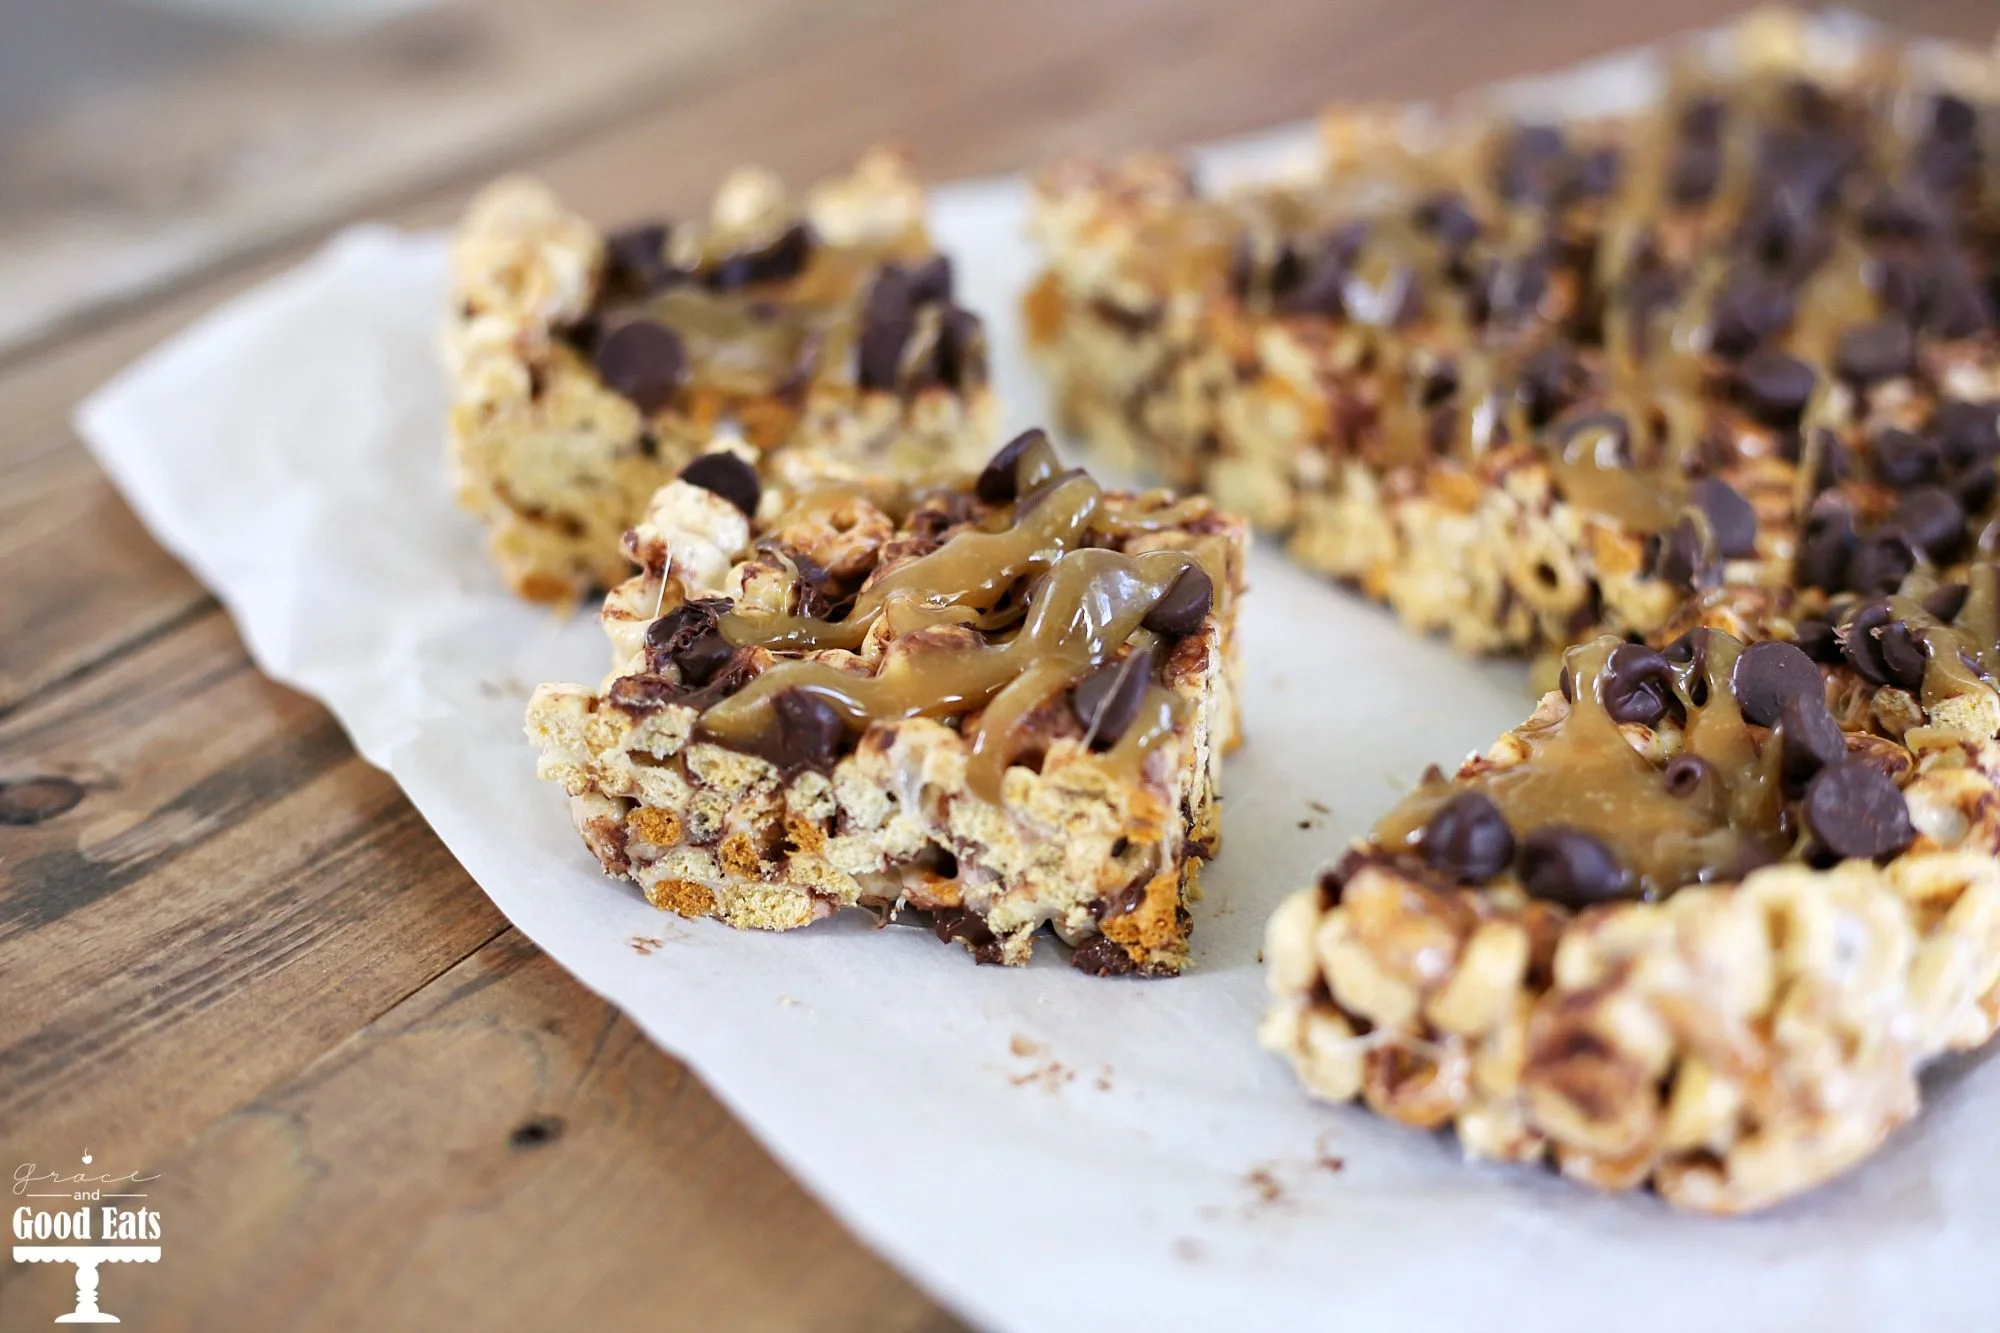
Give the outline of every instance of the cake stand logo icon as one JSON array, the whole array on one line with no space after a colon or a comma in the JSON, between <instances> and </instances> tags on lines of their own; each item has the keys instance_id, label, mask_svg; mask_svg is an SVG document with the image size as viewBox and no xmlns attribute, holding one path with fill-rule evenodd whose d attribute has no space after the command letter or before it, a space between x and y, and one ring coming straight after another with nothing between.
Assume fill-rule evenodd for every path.
<instances>
[{"instance_id":1,"label":"cake stand logo icon","mask_svg":"<svg viewBox=\"0 0 2000 1333\"><path fill-rule=\"evenodd\" d=\"M92 1171L94 1156L87 1150L81 1155L82 1171L46 1170L34 1163L22 1163L13 1173L12 1192L17 1204L12 1211L13 1259L20 1263L66 1263L75 1267L74 1309L55 1318L57 1324L121 1322L116 1315L105 1312L98 1303L101 1264L154 1263L161 1258L160 1240L161 1214L147 1205L144 1186L160 1177L132 1172Z\"/></svg>"}]
</instances>

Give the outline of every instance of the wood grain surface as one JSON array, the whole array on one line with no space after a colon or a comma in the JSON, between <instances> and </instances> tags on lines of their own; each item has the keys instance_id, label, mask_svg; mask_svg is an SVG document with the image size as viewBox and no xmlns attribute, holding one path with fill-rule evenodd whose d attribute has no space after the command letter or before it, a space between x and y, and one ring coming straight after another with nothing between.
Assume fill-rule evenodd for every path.
<instances>
[{"instance_id":1,"label":"wood grain surface","mask_svg":"<svg viewBox=\"0 0 2000 1333\"><path fill-rule=\"evenodd\" d=\"M330 47L258 46L216 70L72 108L0 148L0 416L0 785L0 815L75 802L40 823L0 823L0 1163L69 1168L86 1148L108 1167L149 1171L174 1232L156 1269L107 1268L103 1301L135 1329L945 1329L960 1324L857 1242L770 1159L691 1074L511 930L386 778L361 762L323 708L259 676L219 605L149 538L70 433L75 401L147 347L219 300L294 261L332 226L365 214L437 224L493 169L524 166L602 219L696 206L730 164L758 160L800 179L841 166L873 139L901 138L935 177L1019 168L1058 148L1186 142L1297 116L1330 99L1435 96L1727 17L1730 4L1407 0L1082 0L669 3L495 2L401 21ZM41 1327L69 1306L69 1268L0 1265L0 1330ZM1990 40L1991 0L1926 0L1899 12L1942 36Z\"/></svg>"}]
</instances>

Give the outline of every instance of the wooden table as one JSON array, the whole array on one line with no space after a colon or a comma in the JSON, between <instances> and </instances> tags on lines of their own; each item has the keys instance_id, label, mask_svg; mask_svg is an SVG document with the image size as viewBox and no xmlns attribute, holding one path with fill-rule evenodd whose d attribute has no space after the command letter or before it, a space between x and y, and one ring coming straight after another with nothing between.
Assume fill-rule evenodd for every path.
<instances>
[{"instance_id":1,"label":"wooden table","mask_svg":"<svg viewBox=\"0 0 2000 1333\"><path fill-rule=\"evenodd\" d=\"M192 76L68 110L0 152L0 455L0 782L0 852L0 1165L158 1173L149 1201L167 1218L158 1265L105 1270L103 1303L137 1330L433 1328L948 1329L958 1322L856 1241L773 1162L694 1076L507 926L386 777L360 762L323 708L259 676L217 602L152 542L72 436L68 415L81 394L198 312L298 258L334 225L360 215L439 224L497 167L528 167L599 218L696 207L729 164L757 159L799 180L840 166L871 139L903 138L935 178L1020 167L1061 146L1185 142L1305 114L1325 99L1434 96L1725 17L1724 0L1488 0L1281 0L1255 7L1218 0L1078 0L671 3L500 1L430 13L312 51L262 42ZM0 1330L39 1327L69 1306L67 1267L0 1265ZM1986 0L1880 6L1943 36L1990 39Z\"/></svg>"}]
</instances>

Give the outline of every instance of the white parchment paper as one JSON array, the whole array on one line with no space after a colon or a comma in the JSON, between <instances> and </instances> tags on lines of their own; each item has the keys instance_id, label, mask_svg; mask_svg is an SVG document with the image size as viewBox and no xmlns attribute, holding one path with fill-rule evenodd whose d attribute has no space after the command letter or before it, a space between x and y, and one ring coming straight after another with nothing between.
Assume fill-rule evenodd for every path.
<instances>
[{"instance_id":1,"label":"white parchment paper","mask_svg":"<svg viewBox=\"0 0 2000 1333\"><path fill-rule=\"evenodd\" d=\"M1257 957L1264 916L1433 760L1451 761L1524 716L1530 704L1520 667L1469 663L1259 549L1244 623L1248 744L1226 769L1226 850L1206 876L1191 973L1168 982L1094 981L1045 956L1024 971L977 967L922 931L842 918L784 936L744 934L655 912L629 886L603 878L570 829L559 790L537 782L519 717L533 682L600 678L606 647L590 616L561 619L510 599L483 557L479 530L453 506L440 443L446 398L433 344L446 281L441 240L364 226L171 340L85 403L78 422L91 447L152 531L224 599L263 670L327 703L367 759L386 769L515 925L699 1072L782 1160L861 1235L970 1320L1005 1329L1301 1329L1963 1330L2000 1328L2000 1062L1970 1060L1930 1077L1925 1115L1861 1171L1810 1198L1751 1221L1675 1217L1653 1199L1602 1199L1531 1169L1463 1165L1453 1143L1312 1102L1252 1040L1264 992ZM1020 361L1013 303L1032 272L1019 182L996 180L940 190L934 225L995 337L997 382L1016 426L1038 420L1042 395ZM1568 83L1594 105L1639 95L1645 64L1625 56ZM1297 129L1209 155L1212 170L1239 173L1297 156Z\"/></svg>"}]
</instances>

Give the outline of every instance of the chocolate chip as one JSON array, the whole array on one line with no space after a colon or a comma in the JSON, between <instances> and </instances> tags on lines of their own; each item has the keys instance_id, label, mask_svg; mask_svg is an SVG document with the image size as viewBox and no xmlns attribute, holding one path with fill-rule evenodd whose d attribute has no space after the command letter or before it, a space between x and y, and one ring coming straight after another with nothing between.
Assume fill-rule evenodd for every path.
<instances>
[{"instance_id":1,"label":"chocolate chip","mask_svg":"<svg viewBox=\"0 0 2000 1333\"><path fill-rule=\"evenodd\" d=\"M1726 559L1746 558L1756 554L1757 519L1754 509L1742 495L1721 478L1709 477L1696 483L1692 496L1707 516L1718 552Z\"/></svg>"},{"instance_id":2,"label":"chocolate chip","mask_svg":"<svg viewBox=\"0 0 2000 1333\"><path fill-rule=\"evenodd\" d=\"M607 264L613 281L641 294L648 293L686 274L674 268L666 258L664 251L672 231L666 223L652 222L633 226L613 233L606 238Z\"/></svg>"},{"instance_id":3,"label":"chocolate chip","mask_svg":"<svg viewBox=\"0 0 2000 1333\"><path fill-rule=\"evenodd\" d=\"M1587 151L1573 161L1563 192L1567 198L1598 199L1610 195L1616 188L1623 171L1622 154L1616 146L1604 145Z\"/></svg>"},{"instance_id":4,"label":"chocolate chip","mask_svg":"<svg viewBox=\"0 0 2000 1333\"><path fill-rule=\"evenodd\" d=\"M1335 865L1321 873L1317 881L1317 887L1322 907L1327 910L1340 905L1346 885L1369 863L1368 857L1357 849L1349 848Z\"/></svg>"},{"instance_id":5,"label":"chocolate chip","mask_svg":"<svg viewBox=\"0 0 2000 1333\"><path fill-rule=\"evenodd\" d=\"M1345 313L1345 294L1347 283L1368 236L1368 225L1365 221L1347 224L1321 240L1310 258L1302 256L1297 263L1297 279L1290 289L1278 296L1275 305L1279 312L1293 314L1316 314L1337 318Z\"/></svg>"},{"instance_id":6,"label":"chocolate chip","mask_svg":"<svg viewBox=\"0 0 2000 1333\"><path fill-rule=\"evenodd\" d=\"M1990 461L2000 454L2000 401L1977 403L1947 399L1937 405L1925 430L1925 435L1939 446L1948 467L1955 470Z\"/></svg>"},{"instance_id":7,"label":"chocolate chip","mask_svg":"<svg viewBox=\"0 0 2000 1333\"><path fill-rule=\"evenodd\" d=\"M1516 843L1503 815L1488 796L1473 790L1459 793L1441 806L1419 832L1416 845L1418 853L1432 866L1465 882L1480 884L1492 880L1512 862Z\"/></svg>"},{"instance_id":8,"label":"chocolate chip","mask_svg":"<svg viewBox=\"0 0 2000 1333\"><path fill-rule=\"evenodd\" d=\"M1931 193L1920 182L1908 181L1899 184L1883 183L1863 201L1856 214L1858 226L1863 234L1878 239L1918 240L1938 233L1945 226L1945 217Z\"/></svg>"},{"instance_id":9,"label":"chocolate chip","mask_svg":"<svg viewBox=\"0 0 2000 1333\"><path fill-rule=\"evenodd\" d=\"M1002 949L996 937L984 919L972 910L961 907L945 907L932 910L932 929L941 942L961 941L970 946L975 963L990 965L1002 963Z\"/></svg>"},{"instance_id":10,"label":"chocolate chip","mask_svg":"<svg viewBox=\"0 0 2000 1333\"><path fill-rule=\"evenodd\" d=\"M1837 630L1844 657L1857 673L1872 684L1885 685L1890 683L1888 669L1882 659L1877 632L1893 618L1887 602L1877 601L1858 607Z\"/></svg>"},{"instance_id":11,"label":"chocolate chip","mask_svg":"<svg viewBox=\"0 0 2000 1333\"><path fill-rule=\"evenodd\" d=\"M1915 369L1915 340L1908 326L1898 321L1884 320L1845 331L1840 337L1834 359L1837 373L1846 380L1864 386L1907 375Z\"/></svg>"},{"instance_id":12,"label":"chocolate chip","mask_svg":"<svg viewBox=\"0 0 2000 1333\"><path fill-rule=\"evenodd\" d=\"M1975 138L1978 127L1978 110L1973 104L1954 94L1940 92L1932 108L1932 133L1937 137L1948 142L1966 142Z\"/></svg>"},{"instance_id":13,"label":"chocolate chip","mask_svg":"<svg viewBox=\"0 0 2000 1333\"><path fill-rule=\"evenodd\" d=\"M1550 273L1548 258L1538 248L1524 253L1488 262L1481 272L1472 294L1471 315L1476 322L1514 323L1534 315L1547 292Z\"/></svg>"},{"instance_id":14,"label":"chocolate chip","mask_svg":"<svg viewBox=\"0 0 2000 1333\"><path fill-rule=\"evenodd\" d=\"M935 357L920 378L920 385L938 383L958 392L986 379L986 362L983 326L977 316L959 307L946 307L940 318Z\"/></svg>"},{"instance_id":15,"label":"chocolate chip","mask_svg":"<svg viewBox=\"0 0 2000 1333\"><path fill-rule=\"evenodd\" d=\"M1839 641L1830 622L1824 619L1808 618L1799 621L1795 627L1795 642L1814 662L1831 665L1841 661Z\"/></svg>"},{"instance_id":16,"label":"chocolate chip","mask_svg":"<svg viewBox=\"0 0 2000 1333\"><path fill-rule=\"evenodd\" d=\"M1100 752L1113 748L1136 719L1153 677L1153 664L1148 654L1134 651L1121 660L1108 663L1079 680L1070 692L1072 709L1091 737L1091 748Z\"/></svg>"},{"instance_id":17,"label":"chocolate chip","mask_svg":"<svg viewBox=\"0 0 2000 1333\"><path fill-rule=\"evenodd\" d=\"M988 504L999 505L1014 501L1019 495L1019 463L1033 447L1049 443L1046 432L1038 428L1030 428L1014 438L994 454L976 479L974 490L979 499Z\"/></svg>"},{"instance_id":18,"label":"chocolate chip","mask_svg":"<svg viewBox=\"0 0 2000 1333\"><path fill-rule=\"evenodd\" d=\"M1800 695L1823 695L1824 687L1820 669L1804 651L1794 644L1778 641L1762 641L1745 647L1734 666L1731 683L1745 719L1756 725L1769 726L1776 722L1785 704Z\"/></svg>"},{"instance_id":19,"label":"chocolate chip","mask_svg":"<svg viewBox=\"0 0 2000 1333\"><path fill-rule=\"evenodd\" d=\"M1190 564L1166 590L1141 622L1143 628L1166 636L1177 637L1193 633L1205 622L1213 603L1213 586L1209 575L1197 564Z\"/></svg>"},{"instance_id":20,"label":"chocolate chip","mask_svg":"<svg viewBox=\"0 0 2000 1333\"><path fill-rule=\"evenodd\" d=\"M1941 622L1949 623L1955 620L1963 608L1969 593L1968 585L1961 583L1952 583L1939 586L1923 598L1922 604L1927 612Z\"/></svg>"},{"instance_id":21,"label":"chocolate chip","mask_svg":"<svg viewBox=\"0 0 2000 1333\"><path fill-rule=\"evenodd\" d=\"M1643 645L1621 644L1608 655L1599 684L1600 698L1609 716L1616 722L1652 725L1665 715L1672 699L1673 667L1662 654Z\"/></svg>"},{"instance_id":22,"label":"chocolate chip","mask_svg":"<svg viewBox=\"0 0 2000 1333\"><path fill-rule=\"evenodd\" d=\"M1737 373L1739 399L1756 419L1769 426L1795 426L1816 385L1817 378L1812 368L1802 361L1780 352L1766 350L1753 353L1744 360Z\"/></svg>"},{"instance_id":23,"label":"chocolate chip","mask_svg":"<svg viewBox=\"0 0 2000 1333\"><path fill-rule=\"evenodd\" d=\"M856 383L861 389L871 391L895 391L902 382L904 352L915 330L916 318L906 313L866 316L856 343Z\"/></svg>"},{"instance_id":24,"label":"chocolate chip","mask_svg":"<svg viewBox=\"0 0 2000 1333\"><path fill-rule=\"evenodd\" d=\"M1878 859L1898 854L1914 840L1914 831L1902 793L1890 779L1861 761L1843 759L1822 769L1808 785L1803 805L1804 820L1819 845L1839 859Z\"/></svg>"},{"instance_id":25,"label":"chocolate chip","mask_svg":"<svg viewBox=\"0 0 2000 1333\"><path fill-rule=\"evenodd\" d=\"M1450 251L1462 250L1477 239L1481 231L1480 223L1460 194L1444 193L1429 198L1420 203L1415 213L1417 225L1437 238Z\"/></svg>"},{"instance_id":26,"label":"chocolate chip","mask_svg":"<svg viewBox=\"0 0 2000 1333\"><path fill-rule=\"evenodd\" d=\"M1659 546L1653 564L1653 573L1675 587L1688 592L1715 581L1716 570L1701 531L1693 518L1684 516L1666 533Z\"/></svg>"},{"instance_id":27,"label":"chocolate chip","mask_svg":"<svg viewBox=\"0 0 2000 1333\"><path fill-rule=\"evenodd\" d=\"M1777 721L1782 747L1781 754L1783 777L1796 789L1824 767L1842 760L1847 752L1844 734L1827 706L1823 695L1799 694L1787 702Z\"/></svg>"},{"instance_id":28,"label":"chocolate chip","mask_svg":"<svg viewBox=\"0 0 2000 1333\"><path fill-rule=\"evenodd\" d=\"M1827 494L1815 502L1806 519L1795 563L1794 578L1799 585L1837 592L1846 586L1848 569L1856 540L1851 509L1838 495Z\"/></svg>"},{"instance_id":29,"label":"chocolate chip","mask_svg":"<svg viewBox=\"0 0 2000 1333\"><path fill-rule=\"evenodd\" d=\"M1879 532L1857 543L1849 560L1846 585L1863 594L1895 592L1916 566L1916 553L1908 539L1896 532Z\"/></svg>"},{"instance_id":30,"label":"chocolate chip","mask_svg":"<svg viewBox=\"0 0 2000 1333\"><path fill-rule=\"evenodd\" d=\"M1942 453L1935 441L1898 429L1887 428L1876 434L1871 446L1875 476L1883 484L1899 491L1936 482L1941 473Z\"/></svg>"},{"instance_id":31,"label":"chocolate chip","mask_svg":"<svg viewBox=\"0 0 2000 1333\"><path fill-rule=\"evenodd\" d=\"M1668 762L1662 773L1663 782L1668 793L1676 798L1685 799L1693 796L1705 785L1712 784L1716 776L1714 767L1696 754L1683 753Z\"/></svg>"},{"instance_id":32,"label":"chocolate chip","mask_svg":"<svg viewBox=\"0 0 2000 1333\"><path fill-rule=\"evenodd\" d=\"M1906 622L1898 620L1883 625L1877 632L1878 654L1886 673L1894 683L1908 690L1920 689L1928 664L1928 655L1922 643L1911 631Z\"/></svg>"},{"instance_id":33,"label":"chocolate chip","mask_svg":"<svg viewBox=\"0 0 2000 1333\"><path fill-rule=\"evenodd\" d=\"M716 290L729 291L747 286L789 281L803 272L814 245L814 236L804 223L794 223L770 244L760 249L724 258L707 277L708 285Z\"/></svg>"},{"instance_id":34,"label":"chocolate chip","mask_svg":"<svg viewBox=\"0 0 2000 1333\"><path fill-rule=\"evenodd\" d=\"M1748 275L1735 277L1718 293L1710 312L1710 347L1719 356L1732 361L1745 357L1788 324L1793 312L1792 297L1782 285L1770 279Z\"/></svg>"},{"instance_id":35,"label":"chocolate chip","mask_svg":"<svg viewBox=\"0 0 2000 1333\"><path fill-rule=\"evenodd\" d=\"M909 271L910 299L913 304L949 303L953 300L955 285L953 266L948 256L940 254L933 257Z\"/></svg>"},{"instance_id":36,"label":"chocolate chip","mask_svg":"<svg viewBox=\"0 0 2000 1333\"><path fill-rule=\"evenodd\" d=\"M1521 366L1519 392L1530 424L1537 427L1545 425L1578 399L1588 386L1585 369L1568 344L1554 340L1531 355Z\"/></svg>"},{"instance_id":37,"label":"chocolate chip","mask_svg":"<svg viewBox=\"0 0 2000 1333\"><path fill-rule=\"evenodd\" d=\"M661 324L639 319L618 327L602 340L594 355L594 367L607 386L633 403L643 415L651 417L672 403L679 393L686 376L687 364L684 346L679 334Z\"/></svg>"},{"instance_id":38,"label":"chocolate chip","mask_svg":"<svg viewBox=\"0 0 2000 1333\"><path fill-rule=\"evenodd\" d=\"M1712 197L1720 181L1723 163L1720 145L1713 142L1687 142L1677 149L1669 174L1669 193L1673 203L1686 207L1704 204Z\"/></svg>"},{"instance_id":39,"label":"chocolate chip","mask_svg":"<svg viewBox=\"0 0 2000 1333\"><path fill-rule=\"evenodd\" d=\"M1951 480L1951 490L1968 513L1984 513L2000 487L2000 476L1993 463L1981 463L1965 470Z\"/></svg>"},{"instance_id":40,"label":"chocolate chip","mask_svg":"<svg viewBox=\"0 0 2000 1333\"><path fill-rule=\"evenodd\" d=\"M1945 563L1958 551L1965 537L1966 515L1963 505L1950 491L1936 487L1924 487L1906 491L1880 530L1902 537L1915 550L1937 564Z\"/></svg>"},{"instance_id":41,"label":"chocolate chip","mask_svg":"<svg viewBox=\"0 0 2000 1333\"><path fill-rule=\"evenodd\" d=\"M771 700L777 721L771 756L780 767L788 770L808 768L828 769L832 766L847 735L847 722L840 709L820 695L798 687L779 691Z\"/></svg>"},{"instance_id":42,"label":"chocolate chip","mask_svg":"<svg viewBox=\"0 0 2000 1333\"><path fill-rule=\"evenodd\" d=\"M1726 112L1725 104L1721 98L1703 95L1690 100L1680 109L1676 119L1676 128L1681 138L1689 140L1714 141L1720 137Z\"/></svg>"},{"instance_id":43,"label":"chocolate chip","mask_svg":"<svg viewBox=\"0 0 2000 1333\"><path fill-rule=\"evenodd\" d=\"M1092 936L1072 950L1069 960L1071 966L1093 977L1123 976L1132 972L1136 965L1125 947L1101 934Z\"/></svg>"},{"instance_id":44,"label":"chocolate chip","mask_svg":"<svg viewBox=\"0 0 2000 1333\"><path fill-rule=\"evenodd\" d=\"M679 474L679 480L712 492L733 505L747 516L754 516L761 494L761 485L754 467L734 453L719 451L694 458Z\"/></svg>"},{"instance_id":45,"label":"chocolate chip","mask_svg":"<svg viewBox=\"0 0 2000 1333\"><path fill-rule=\"evenodd\" d=\"M733 648L719 631L719 618L734 606L729 598L703 598L683 602L649 624L644 637L648 671L662 673L670 667L677 668L684 686L706 685L720 666L733 654Z\"/></svg>"},{"instance_id":46,"label":"chocolate chip","mask_svg":"<svg viewBox=\"0 0 2000 1333\"><path fill-rule=\"evenodd\" d=\"M1520 876L1528 894L1577 909L1625 896L1628 878L1610 850L1594 836L1565 825L1547 825L1529 834L1520 847Z\"/></svg>"},{"instance_id":47,"label":"chocolate chip","mask_svg":"<svg viewBox=\"0 0 2000 1333\"><path fill-rule=\"evenodd\" d=\"M72 779L59 776L37 776L0 782L0 825L19 826L35 825L68 812L81 802L85 794L84 788Z\"/></svg>"},{"instance_id":48,"label":"chocolate chip","mask_svg":"<svg viewBox=\"0 0 2000 1333\"><path fill-rule=\"evenodd\" d=\"M1523 125L1516 129L1501 156L1496 182L1500 195L1509 202L1524 202L1546 198L1553 193L1559 181L1565 146L1562 130L1552 125Z\"/></svg>"}]
</instances>

